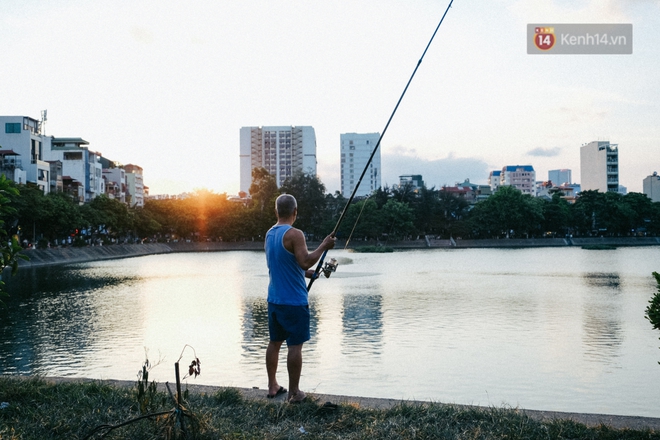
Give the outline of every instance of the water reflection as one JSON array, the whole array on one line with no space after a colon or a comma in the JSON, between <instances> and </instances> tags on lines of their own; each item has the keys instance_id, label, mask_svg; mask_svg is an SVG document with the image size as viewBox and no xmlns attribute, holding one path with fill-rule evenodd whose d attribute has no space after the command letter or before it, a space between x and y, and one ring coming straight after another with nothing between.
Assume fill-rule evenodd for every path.
<instances>
[{"instance_id":1,"label":"water reflection","mask_svg":"<svg viewBox=\"0 0 660 440\"><path fill-rule=\"evenodd\" d=\"M25 269L7 280L7 290L10 295L7 308L0 311L1 322L0 331L0 367L3 373L32 374L46 373L54 364L62 368L62 375L75 373L78 364L91 351L99 327L107 327L118 321L126 323L132 319L131 313L117 308L117 304L107 302L113 297L106 293L119 286L130 284L131 278L110 275L105 271L96 271L92 269L48 267L39 269ZM97 296L100 291L106 292L103 299L99 300Z\"/></svg>"},{"instance_id":2,"label":"water reflection","mask_svg":"<svg viewBox=\"0 0 660 440\"><path fill-rule=\"evenodd\" d=\"M242 308L242 318L241 322L242 338L241 344L242 348L242 356L246 358L253 359L257 358L262 359L269 341L268 318L268 304L265 298L247 298L243 301ZM311 340L305 344L305 351L312 350L316 344L316 337L320 318L320 314L314 300L310 298L310 330Z\"/></svg>"},{"instance_id":3,"label":"water reflection","mask_svg":"<svg viewBox=\"0 0 660 440\"><path fill-rule=\"evenodd\" d=\"M591 293L585 298L583 326L584 334L583 339L584 347L584 355L587 360L602 363L606 365L616 365L623 343L623 324L620 318L620 310L622 306L621 297L621 278L618 273L592 272L583 274L583 278Z\"/></svg>"},{"instance_id":4,"label":"water reflection","mask_svg":"<svg viewBox=\"0 0 660 440\"><path fill-rule=\"evenodd\" d=\"M382 310L383 304L383 299L381 295L344 295L342 303L342 336L344 341L342 345L342 352L347 355L358 354L361 356L365 353L377 356L381 354L383 330L383 314Z\"/></svg>"},{"instance_id":5,"label":"water reflection","mask_svg":"<svg viewBox=\"0 0 660 440\"><path fill-rule=\"evenodd\" d=\"M618 289L620 286L620 278L619 274L615 273L609 273L594 272L582 274L582 277L587 285L593 287L605 287L614 289Z\"/></svg>"}]
</instances>

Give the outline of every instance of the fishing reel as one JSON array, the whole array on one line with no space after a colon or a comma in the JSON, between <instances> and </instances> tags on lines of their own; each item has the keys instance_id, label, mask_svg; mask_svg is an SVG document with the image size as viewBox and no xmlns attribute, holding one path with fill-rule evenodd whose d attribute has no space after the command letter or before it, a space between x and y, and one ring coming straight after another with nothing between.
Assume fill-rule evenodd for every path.
<instances>
[{"instance_id":1,"label":"fishing reel","mask_svg":"<svg viewBox=\"0 0 660 440\"><path fill-rule=\"evenodd\" d=\"M326 278L329 278L332 273L336 271L338 264L337 260L335 258L331 258L330 260L325 262L323 268L321 269L323 273Z\"/></svg>"}]
</instances>

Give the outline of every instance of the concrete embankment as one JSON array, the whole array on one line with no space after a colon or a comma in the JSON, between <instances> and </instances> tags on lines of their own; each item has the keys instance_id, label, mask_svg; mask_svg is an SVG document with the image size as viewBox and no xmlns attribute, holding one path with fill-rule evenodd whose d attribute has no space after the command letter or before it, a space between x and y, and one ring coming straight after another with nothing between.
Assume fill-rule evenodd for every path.
<instances>
[{"instance_id":1,"label":"concrete embankment","mask_svg":"<svg viewBox=\"0 0 660 440\"><path fill-rule=\"evenodd\" d=\"M43 249L31 249L23 252L29 259L28 261L20 260L19 267L34 267L51 265L68 264L102 260L126 258L150 255L180 252L210 252L236 250L263 250L263 242L256 242L247 241L243 242L215 242L193 243L182 242L114 245L105 246L63 247Z\"/></svg>"},{"instance_id":2,"label":"concrete embankment","mask_svg":"<svg viewBox=\"0 0 660 440\"><path fill-rule=\"evenodd\" d=\"M20 260L19 267L34 267L134 257L148 255L183 252L213 252L242 250L263 251L263 242L253 241L241 241L239 242L181 242L75 247L64 247L27 250L23 253L29 257L29 261ZM379 243L398 250L413 249L466 248L512 248L590 246L660 246L660 237L631 237L609 238L562 238L530 239L455 240L425 239ZM364 246L372 246L378 243L374 241L354 241L349 244L348 249ZM345 243L339 240L335 249L344 249ZM315 248L320 243L310 242L308 247Z\"/></svg>"}]
</instances>

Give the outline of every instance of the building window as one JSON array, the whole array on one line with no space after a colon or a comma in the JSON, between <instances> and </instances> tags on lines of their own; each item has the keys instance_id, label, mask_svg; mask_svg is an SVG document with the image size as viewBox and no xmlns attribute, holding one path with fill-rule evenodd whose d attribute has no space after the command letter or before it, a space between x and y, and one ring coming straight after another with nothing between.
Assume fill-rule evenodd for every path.
<instances>
[{"instance_id":1,"label":"building window","mask_svg":"<svg viewBox=\"0 0 660 440\"><path fill-rule=\"evenodd\" d=\"M6 123L5 126L5 133L21 133L21 123Z\"/></svg>"}]
</instances>

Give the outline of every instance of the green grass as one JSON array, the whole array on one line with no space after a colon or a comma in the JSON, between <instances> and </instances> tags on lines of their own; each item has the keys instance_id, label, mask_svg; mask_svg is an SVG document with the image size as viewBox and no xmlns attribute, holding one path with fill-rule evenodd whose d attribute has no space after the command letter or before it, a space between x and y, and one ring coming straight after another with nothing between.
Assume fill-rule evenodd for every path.
<instances>
[{"instance_id":1,"label":"green grass","mask_svg":"<svg viewBox=\"0 0 660 440\"><path fill-rule=\"evenodd\" d=\"M210 439L519 439L660 439L660 433L644 430L619 430L603 426L592 428L575 422L558 420L541 422L524 415L514 409L500 408L479 409L437 404L400 404L390 409L378 410L361 408L347 404L332 409L312 400L298 405L260 400L246 400L236 389L225 389L212 394L190 393L184 405L193 419L185 418L188 436L184 436L174 422L172 401L167 393L159 393L160 407L152 410L167 413L155 418L142 419L109 432L106 439L150 439L183 438ZM0 377L0 401L10 404L0 411L0 439L83 439L101 425L116 425L139 417L136 388L113 387L99 382L54 384L37 378L23 379ZM89 438L100 439L104 430Z\"/></svg>"}]
</instances>

